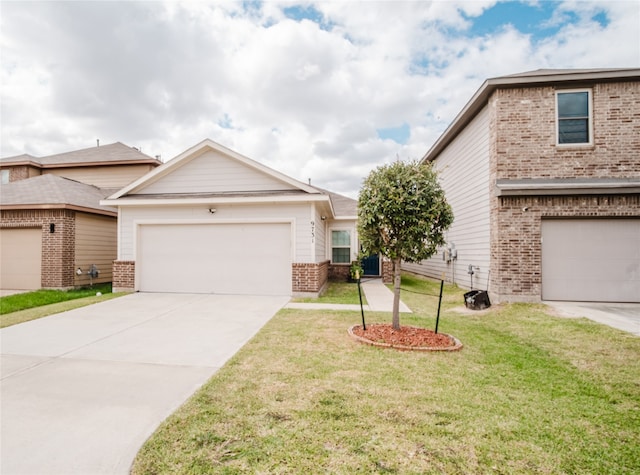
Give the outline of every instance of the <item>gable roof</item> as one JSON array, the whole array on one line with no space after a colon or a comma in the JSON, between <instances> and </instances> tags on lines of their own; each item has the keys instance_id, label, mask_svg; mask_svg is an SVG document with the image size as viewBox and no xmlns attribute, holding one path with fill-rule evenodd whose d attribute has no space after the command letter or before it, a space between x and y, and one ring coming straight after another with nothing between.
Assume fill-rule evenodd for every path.
<instances>
[{"instance_id":1,"label":"gable roof","mask_svg":"<svg viewBox=\"0 0 640 475\"><path fill-rule=\"evenodd\" d=\"M113 191L78 182L70 179L51 174L46 174L22 180L11 182L0 187L0 209L6 210L11 209L54 209L63 208L113 216L117 216L117 210L111 207L101 205L100 201Z\"/></svg>"},{"instance_id":2,"label":"gable roof","mask_svg":"<svg viewBox=\"0 0 640 475\"><path fill-rule=\"evenodd\" d=\"M640 68L623 68L621 69L543 69L487 79L476 92L447 128L422 158L422 162L434 160L445 147L450 144L453 140L482 109L495 90L509 88L534 87L554 85L577 86L591 84L599 82L612 82L635 81L640 80Z\"/></svg>"},{"instance_id":3,"label":"gable roof","mask_svg":"<svg viewBox=\"0 0 640 475\"><path fill-rule=\"evenodd\" d=\"M137 194L152 184L169 175L204 153L209 150L217 152L225 156L242 164L248 168L270 177L277 181L287 185L295 191L311 194L318 194L320 193L316 188L312 187L248 158L209 139L206 139L180 154L168 162L157 168L120 190L109 198L109 200L116 200L123 197ZM273 191L277 194L284 193L280 191ZM243 196L249 194L244 191ZM184 192L183 197L189 194ZM231 196L228 192L226 196Z\"/></svg>"},{"instance_id":4,"label":"gable roof","mask_svg":"<svg viewBox=\"0 0 640 475\"><path fill-rule=\"evenodd\" d=\"M121 143L120 141L115 143L41 157L36 157L26 154L0 159L0 166L30 165L40 168L55 168L73 166L119 165L122 164L148 164L161 165L160 160L151 157L142 153L138 150Z\"/></svg>"}]
</instances>

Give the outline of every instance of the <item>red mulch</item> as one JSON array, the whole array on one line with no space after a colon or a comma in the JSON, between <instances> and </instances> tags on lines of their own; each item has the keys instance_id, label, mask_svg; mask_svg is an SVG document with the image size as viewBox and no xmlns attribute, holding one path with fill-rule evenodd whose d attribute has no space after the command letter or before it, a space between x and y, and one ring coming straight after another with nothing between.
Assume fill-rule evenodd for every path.
<instances>
[{"instance_id":1,"label":"red mulch","mask_svg":"<svg viewBox=\"0 0 640 475\"><path fill-rule=\"evenodd\" d=\"M374 342L413 347L447 348L453 346L454 342L450 336L440 333L436 334L434 331L426 329L407 326L401 326L399 330L394 330L390 324L371 324L366 326L366 331L363 331L362 326L353 327L352 332L356 335Z\"/></svg>"}]
</instances>

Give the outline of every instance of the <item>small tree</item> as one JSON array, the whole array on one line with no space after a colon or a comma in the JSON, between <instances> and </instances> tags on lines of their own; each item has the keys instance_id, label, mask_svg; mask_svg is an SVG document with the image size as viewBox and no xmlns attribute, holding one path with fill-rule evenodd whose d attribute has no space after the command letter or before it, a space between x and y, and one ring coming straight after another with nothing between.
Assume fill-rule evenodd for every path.
<instances>
[{"instance_id":1,"label":"small tree","mask_svg":"<svg viewBox=\"0 0 640 475\"><path fill-rule=\"evenodd\" d=\"M437 180L437 175L430 164L422 164L416 161L408 162L398 161L392 164L381 166L371 172L364 182L359 194L358 207L358 229L362 250L366 255L381 254L391 260L394 279L394 293L392 326L396 330L400 328L399 311L401 275L400 276L401 261L419 262L434 255L438 247L445 243L444 234L453 221L453 213Z\"/></svg>"}]
</instances>

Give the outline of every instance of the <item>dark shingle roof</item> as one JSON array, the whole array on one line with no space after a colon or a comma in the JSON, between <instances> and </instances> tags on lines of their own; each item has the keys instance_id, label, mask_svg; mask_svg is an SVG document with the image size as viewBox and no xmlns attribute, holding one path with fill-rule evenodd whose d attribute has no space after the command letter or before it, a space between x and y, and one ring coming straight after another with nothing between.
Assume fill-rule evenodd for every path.
<instances>
[{"instance_id":1,"label":"dark shingle roof","mask_svg":"<svg viewBox=\"0 0 640 475\"><path fill-rule=\"evenodd\" d=\"M74 165L75 166L89 166L95 164L101 164L106 165L127 162L127 163L136 162L155 163L159 165L160 161L142 153L138 150L121 143L117 142L115 143L41 157L36 157L26 154L13 157L3 158L0 162L1 165L7 165L12 163L27 162L33 162L40 165L44 168Z\"/></svg>"},{"instance_id":2,"label":"dark shingle roof","mask_svg":"<svg viewBox=\"0 0 640 475\"><path fill-rule=\"evenodd\" d=\"M4 208L8 207L23 209L49 207L67 207L86 208L104 212L116 213L115 209L111 207L101 206L100 201L116 190L110 189L103 189L51 174L46 174L5 184L0 187L0 207Z\"/></svg>"},{"instance_id":3,"label":"dark shingle roof","mask_svg":"<svg viewBox=\"0 0 640 475\"><path fill-rule=\"evenodd\" d=\"M353 217L357 216L357 200L311 185L312 187L329 196L336 217Z\"/></svg>"},{"instance_id":4,"label":"dark shingle roof","mask_svg":"<svg viewBox=\"0 0 640 475\"><path fill-rule=\"evenodd\" d=\"M21 162L38 162L38 158L28 154L22 154L16 156L1 158L0 160L0 164L4 165L4 164L8 163Z\"/></svg>"}]
</instances>

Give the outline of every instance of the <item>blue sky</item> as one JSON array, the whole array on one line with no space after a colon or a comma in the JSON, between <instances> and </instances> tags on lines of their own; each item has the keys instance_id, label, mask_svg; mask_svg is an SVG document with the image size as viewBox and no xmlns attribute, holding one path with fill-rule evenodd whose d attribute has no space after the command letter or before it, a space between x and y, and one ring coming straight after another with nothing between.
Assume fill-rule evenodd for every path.
<instances>
[{"instance_id":1,"label":"blue sky","mask_svg":"<svg viewBox=\"0 0 640 475\"><path fill-rule=\"evenodd\" d=\"M557 13L558 2L546 1L531 3L510 1L498 3L485 11L481 16L467 18L473 23L469 31L469 36L482 36L491 34L507 25L511 25L521 33L530 35L534 42L541 41L569 26L579 23L581 19L577 14L571 11L566 11L559 15ZM601 26L606 27L609 22L606 11L599 9L589 17Z\"/></svg>"},{"instance_id":2,"label":"blue sky","mask_svg":"<svg viewBox=\"0 0 640 475\"><path fill-rule=\"evenodd\" d=\"M2 157L27 153L38 156L56 153L119 141L168 160L207 137L297 179L353 196L370 170L393 159L420 159L487 78L544 68L599 68L640 67L640 8L637 0L530 1L525 2L485 0L455 1L238 1L172 1L54 2L0 2L0 92Z\"/></svg>"}]
</instances>

